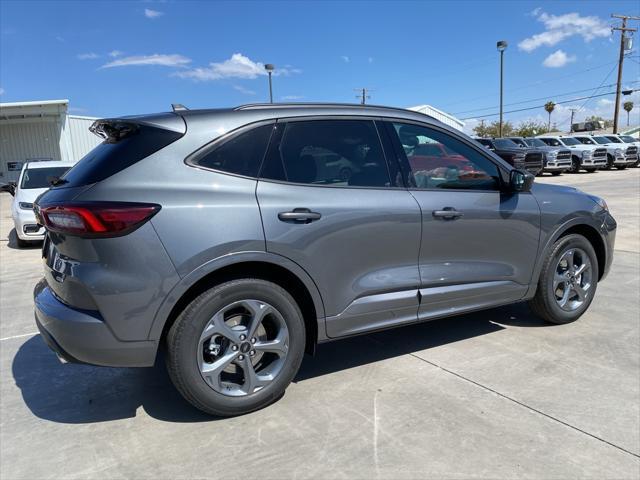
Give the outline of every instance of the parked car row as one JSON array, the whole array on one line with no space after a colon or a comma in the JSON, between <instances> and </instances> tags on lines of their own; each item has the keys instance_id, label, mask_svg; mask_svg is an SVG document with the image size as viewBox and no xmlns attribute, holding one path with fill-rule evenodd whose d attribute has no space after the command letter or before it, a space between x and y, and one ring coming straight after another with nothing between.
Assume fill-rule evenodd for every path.
<instances>
[{"instance_id":1,"label":"parked car row","mask_svg":"<svg viewBox=\"0 0 640 480\"><path fill-rule=\"evenodd\" d=\"M597 135L578 134L570 136L560 136L544 135L536 137L476 138L477 141L501 157L516 168L524 168L536 176L546 172L558 175L566 171L576 173L582 170L593 172L599 169L624 169L628 167L637 167L640 162L639 152L640 144L639 140L627 135Z\"/></svg>"}]
</instances>

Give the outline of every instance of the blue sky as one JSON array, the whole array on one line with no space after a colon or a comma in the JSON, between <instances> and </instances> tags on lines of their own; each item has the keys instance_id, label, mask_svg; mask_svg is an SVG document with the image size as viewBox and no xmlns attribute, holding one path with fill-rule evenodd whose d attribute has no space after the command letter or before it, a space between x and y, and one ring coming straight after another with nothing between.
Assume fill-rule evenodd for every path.
<instances>
[{"instance_id":1,"label":"blue sky","mask_svg":"<svg viewBox=\"0 0 640 480\"><path fill-rule=\"evenodd\" d=\"M72 113L94 116L114 116L167 110L171 103L182 103L192 108L227 106L268 100L268 85L262 64L275 63L274 92L275 100L356 102L356 87L372 88L370 103L402 106L428 103L463 118L471 117L470 126L482 115L497 112L499 57L494 43L502 38L510 43L505 55L505 110L539 105L548 99L559 101L613 91L619 36L610 34L611 13L640 14L640 3L633 1L530 2L524 1L374 2L210 2L181 1L45 2L1 0L0 5L0 98L2 102L69 98ZM558 106L555 121L565 122L570 107L581 107L576 119L595 113L611 118L613 95ZM639 89L640 83L640 35L625 65L624 84ZM546 118L543 109L507 114L506 119ZM636 107L633 123L640 121L640 95L634 94Z\"/></svg>"}]
</instances>

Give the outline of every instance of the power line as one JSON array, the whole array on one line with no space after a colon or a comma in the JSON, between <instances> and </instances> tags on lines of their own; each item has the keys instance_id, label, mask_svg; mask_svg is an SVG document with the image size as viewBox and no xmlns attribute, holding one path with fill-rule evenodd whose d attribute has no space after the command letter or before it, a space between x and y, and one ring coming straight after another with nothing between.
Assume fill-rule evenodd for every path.
<instances>
[{"instance_id":1,"label":"power line","mask_svg":"<svg viewBox=\"0 0 640 480\"><path fill-rule=\"evenodd\" d=\"M587 97L582 97L563 101L555 102L555 104L563 104L570 103L587 99L615 94L617 92L613 91L596 95L592 95ZM508 111L503 113L514 113L542 108L545 106L543 105L536 105L538 106L529 107ZM468 120L472 119L485 118L495 116L500 114L497 112L495 113L487 114L479 116L467 117L461 120ZM629 91L632 93L639 90L636 89Z\"/></svg>"}]
</instances>

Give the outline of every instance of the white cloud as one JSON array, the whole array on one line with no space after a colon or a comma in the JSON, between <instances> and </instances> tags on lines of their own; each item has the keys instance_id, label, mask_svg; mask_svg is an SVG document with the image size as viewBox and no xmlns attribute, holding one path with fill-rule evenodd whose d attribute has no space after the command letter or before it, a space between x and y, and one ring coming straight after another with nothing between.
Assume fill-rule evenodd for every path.
<instances>
[{"instance_id":1,"label":"white cloud","mask_svg":"<svg viewBox=\"0 0 640 480\"><path fill-rule=\"evenodd\" d=\"M249 95L254 95L257 93L253 90L251 90L244 87L240 85L233 85L233 88L238 91L244 94Z\"/></svg>"},{"instance_id":2,"label":"white cloud","mask_svg":"<svg viewBox=\"0 0 640 480\"><path fill-rule=\"evenodd\" d=\"M351 57L347 56L344 55L340 57L345 63L349 63L350 62L350 58Z\"/></svg>"},{"instance_id":3,"label":"white cloud","mask_svg":"<svg viewBox=\"0 0 640 480\"><path fill-rule=\"evenodd\" d=\"M100 57L98 54L91 52L88 53L78 54L77 57L79 60L89 60L96 59Z\"/></svg>"},{"instance_id":4,"label":"white cloud","mask_svg":"<svg viewBox=\"0 0 640 480\"><path fill-rule=\"evenodd\" d=\"M549 14L539 9L537 9L530 13L540 22L544 24L546 30L541 33L536 34L521 41L517 46L522 50L530 52L542 46L553 46L566 39L573 36L581 36L586 43L598 37L606 37L611 35L610 26L605 20L595 16L582 16L577 13L570 13L562 15L555 15Z\"/></svg>"},{"instance_id":5,"label":"white cloud","mask_svg":"<svg viewBox=\"0 0 640 480\"><path fill-rule=\"evenodd\" d=\"M545 58L543 65L550 68L557 68L565 66L567 63L576 62L576 55L567 55L563 50L559 49Z\"/></svg>"},{"instance_id":6,"label":"white cloud","mask_svg":"<svg viewBox=\"0 0 640 480\"><path fill-rule=\"evenodd\" d=\"M235 53L228 59L218 63L214 62L210 63L208 67L200 67L174 73L181 78L190 78L197 81L206 81L217 80L227 78L254 79L260 76L267 75L263 62L255 62L246 56L239 53ZM301 70L288 66L281 68L276 68L272 75L288 75L301 73Z\"/></svg>"},{"instance_id":7,"label":"white cloud","mask_svg":"<svg viewBox=\"0 0 640 480\"><path fill-rule=\"evenodd\" d=\"M304 96L300 95L287 95L281 97L282 100L291 101L299 100L304 99Z\"/></svg>"},{"instance_id":8,"label":"white cloud","mask_svg":"<svg viewBox=\"0 0 640 480\"><path fill-rule=\"evenodd\" d=\"M5 92L4 88L0 87L0 95L3 95Z\"/></svg>"},{"instance_id":9,"label":"white cloud","mask_svg":"<svg viewBox=\"0 0 640 480\"><path fill-rule=\"evenodd\" d=\"M186 67L192 60L181 55L175 54L165 55L167 54L155 54L151 55L130 56L117 59L106 64L99 68L106 68L130 66L143 66L154 65L172 67Z\"/></svg>"},{"instance_id":10,"label":"white cloud","mask_svg":"<svg viewBox=\"0 0 640 480\"><path fill-rule=\"evenodd\" d=\"M144 14L147 18L154 19L164 15L164 12L159 11L151 9L146 8L145 7Z\"/></svg>"},{"instance_id":11,"label":"white cloud","mask_svg":"<svg viewBox=\"0 0 640 480\"><path fill-rule=\"evenodd\" d=\"M123 55L124 52L117 50L112 50L112 51L108 53L109 57L115 58L120 56Z\"/></svg>"}]
</instances>

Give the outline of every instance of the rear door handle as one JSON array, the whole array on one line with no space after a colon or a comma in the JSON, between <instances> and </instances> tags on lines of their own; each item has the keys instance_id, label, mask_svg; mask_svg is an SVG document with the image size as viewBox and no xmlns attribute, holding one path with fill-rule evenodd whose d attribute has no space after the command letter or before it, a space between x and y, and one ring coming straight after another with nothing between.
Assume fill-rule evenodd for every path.
<instances>
[{"instance_id":1,"label":"rear door handle","mask_svg":"<svg viewBox=\"0 0 640 480\"><path fill-rule=\"evenodd\" d=\"M463 216L463 213L458 211L452 207L445 207L441 210L436 210L432 211L432 215L436 218L449 219L455 219Z\"/></svg>"},{"instance_id":2,"label":"rear door handle","mask_svg":"<svg viewBox=\"0 0 640 480\"><path fill-rule=\"evenodd\" d=\"M317 212L314 212L307 208L296 208L291 211L285 212L280 212L277 217L282 221L286 222L301 223L310 223L321 218L321 214Z\"/></svg>"}]
</instances>

